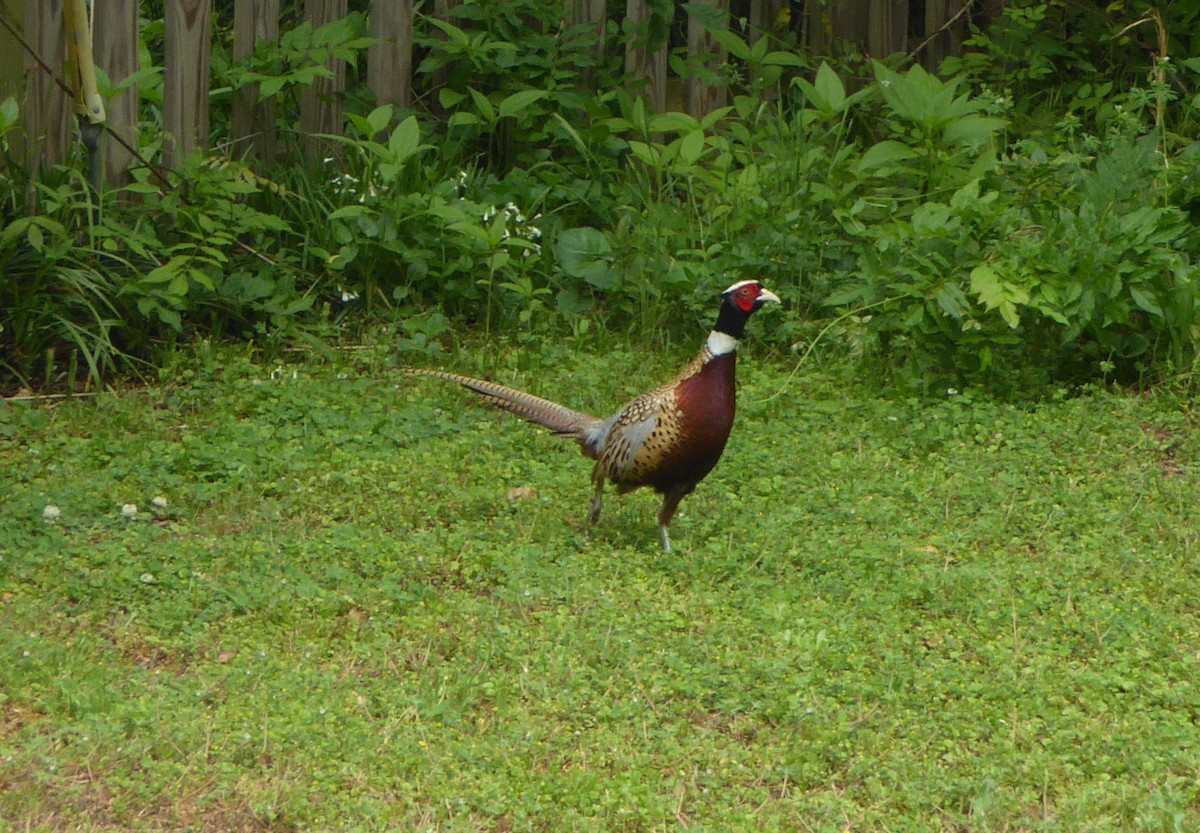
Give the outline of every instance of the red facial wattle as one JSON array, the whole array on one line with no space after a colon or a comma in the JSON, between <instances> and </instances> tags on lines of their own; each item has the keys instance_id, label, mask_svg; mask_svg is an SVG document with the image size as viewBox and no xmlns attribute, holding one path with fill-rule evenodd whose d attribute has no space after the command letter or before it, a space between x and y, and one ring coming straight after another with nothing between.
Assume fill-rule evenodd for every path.
<instances>
[{"instance_id":1,"label":"red facial wattle","mask_svg":"<svg viewBox=\"0 0 1200 833\"><path fill-rule=\"evenodd\" d=\"M759 294L758 286L753 285L749 285L742 288L736 292L734 300L738 306L743 312L750 313L754 310L755 302Z\"/></svg>"}]
</instances>

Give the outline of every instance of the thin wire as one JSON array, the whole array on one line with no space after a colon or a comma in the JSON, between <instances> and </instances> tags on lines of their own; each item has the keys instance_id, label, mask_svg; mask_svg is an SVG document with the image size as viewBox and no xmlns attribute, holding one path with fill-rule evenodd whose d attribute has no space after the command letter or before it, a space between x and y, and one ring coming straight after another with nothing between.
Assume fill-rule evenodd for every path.
<instances>
[{"instance_id":1,"label":"thin wire","mask_svg":"<svg viewBox=\"0 0 1200 833\"><path fill-rule=\"evenodd\" d=\"M902 296L894 296L853 309L835 318L826 325L809 344L786 379L776 392L764 398L756 401L760 404L771 402L783 394L787 389L821 339L837 324L847 318L898 299Z\"/></svg>"}]
</instances>

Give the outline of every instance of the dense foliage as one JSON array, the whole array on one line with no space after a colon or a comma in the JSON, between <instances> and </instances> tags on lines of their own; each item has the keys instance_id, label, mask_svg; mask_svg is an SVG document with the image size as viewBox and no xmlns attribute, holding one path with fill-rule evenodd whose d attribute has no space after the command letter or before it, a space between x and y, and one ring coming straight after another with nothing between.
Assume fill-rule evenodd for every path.
<instances>
[{"instance_id":1,"label":"dense foliage","mask_svg":"<svg viewBox=\"0 0 1200 833\"><path fill-rule=\"evenodd\" d=\"M1197 12L1133 2L1095 10L1060 2L1013 2L935 75L902 57L870 62L842 51L827 61L797 48L794 33L747 31L741 21L705 18L727 50L731 105L699 120L678 112L656 113L624 86L618 45L630 38L662 42L672 4L657 4L659 17L640 29L610 21L609 51L598 56L592 30L562 25L560 4L480 0L455 8L447 19L418 18L417 106L411 111L375 106L359 77L368 40L361 12L317 30L300 21L246 63L233 62L216 36L212 149L164 182L142 168L134 185L100 197L97 212L78 169L66 166L31 184L8 150L16 105L0 107L6 177L0 178L0 309L0 383L35 387L97 381L166 345L199 334L253 339L268 347L305 334L327 335L386 318L400 322L400 351L435 353L453 327L472 326L525 339L604 328L653 338L706 316L712 293L733 278L758 274L784 295L792 314L768 335L785 348L847 352L908 389L984 384L1002 391L1052 380L1154 378L1191 371L1196 358L1195 269L1200 243L1190 223L1199 192L1196 88L1200 63L1193 55ZM224 156L230 90L250 81L282 100L281 135L294 138L294 101L331 54L351 61L347 127L324 163L306 166L293 145L271 166ZM144 114L142 151L153 160L160 147L161 74L147 65L138 79ZM143 25L145 61L161 62L162 21L148 18ZM675 55L674 73L708 72ZM233 22L219 14L219 34Z\"/></svg>"}]
</instances>

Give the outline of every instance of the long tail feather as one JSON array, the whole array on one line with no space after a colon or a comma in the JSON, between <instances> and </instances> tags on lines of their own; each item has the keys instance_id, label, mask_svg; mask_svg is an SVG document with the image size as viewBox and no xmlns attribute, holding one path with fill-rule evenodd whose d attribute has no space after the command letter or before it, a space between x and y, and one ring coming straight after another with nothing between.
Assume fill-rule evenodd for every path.
<instances>
[{"instance_id":1,"label":"long tail feather","mask_svg":"<svg viewBox=\"0 0 1200 833\"><path fill-rule=\"evenodd\" d=\"M412 368L405 368L406 373L438 378L453 382L474 392L491 405L511 413L529 422L540 425L561 436L583 440L585 429L600 422L597 418L525 392L487 381L441 371Z\"/></svg>"}]
</instances>

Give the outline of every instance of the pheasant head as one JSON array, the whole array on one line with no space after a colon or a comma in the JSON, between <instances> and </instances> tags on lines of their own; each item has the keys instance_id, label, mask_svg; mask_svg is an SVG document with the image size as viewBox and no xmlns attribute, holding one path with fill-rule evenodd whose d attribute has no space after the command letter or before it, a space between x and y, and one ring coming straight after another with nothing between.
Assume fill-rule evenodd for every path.
<instances>
[{"instance_id":1,"label":"pheasant head","mask_svg":"<svg viewBox=\"0 0 1200 833\"><path fill-rule=\"evenodd\" d=\"M756 280L744 280L734 284L722 293L722 301L718 316L708 343L709 349L715 356L736 349L737 343L744 334L746 324L751 315L768 303L780 303L780 298Z\"/></svg>"}]
</instances>

